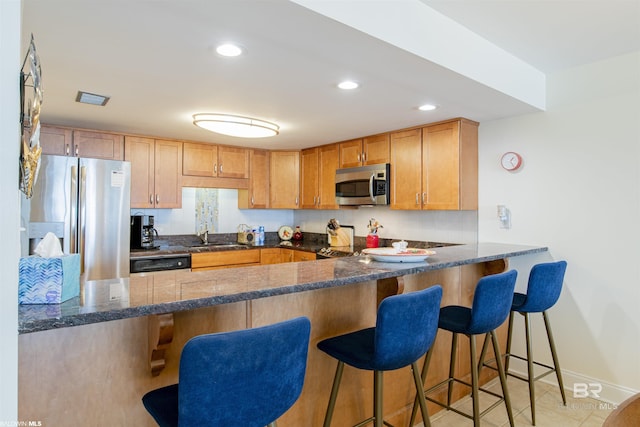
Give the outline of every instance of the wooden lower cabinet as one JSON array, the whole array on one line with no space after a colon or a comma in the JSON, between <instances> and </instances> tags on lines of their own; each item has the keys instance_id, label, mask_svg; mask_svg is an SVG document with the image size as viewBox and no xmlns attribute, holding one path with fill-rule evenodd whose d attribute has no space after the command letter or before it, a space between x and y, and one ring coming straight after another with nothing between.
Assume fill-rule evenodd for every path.
<instances>
[{"instance_id":1,"label":"wooden lower cabinet","mask_svg":"<svg viewBox=\"0 0 640 427\"><path fill-rule=\"evenodd\" d=\"M192 271L200 271L224 268L242 267L260 264L260 249L241 249L243 250L221 251L201 253L196 253L191 255L191 261Z\"/></svg>"},{"instance_id":2,"label":"wooden lower cabinet","mask_svg":"<svg viewBox=\"0 0 640 427\"><path fill-rule=\"evenodd\" d=\"M311 252L301 251L297 250L293 250L293 262L313 261L316 260L316 254Z\"/></svg>"}]
</instances>

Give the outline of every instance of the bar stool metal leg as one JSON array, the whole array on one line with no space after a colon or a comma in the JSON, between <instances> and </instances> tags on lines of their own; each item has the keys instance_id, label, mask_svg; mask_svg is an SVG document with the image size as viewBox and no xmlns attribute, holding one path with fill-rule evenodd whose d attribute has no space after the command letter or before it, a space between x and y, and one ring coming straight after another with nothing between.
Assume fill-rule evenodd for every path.
<instances>
[{"instance_id":1,"label":"bar stool metal leg","mask_svg":"<svg viewBox=\"0 0 640 427\"><path fill-rule=\"evenodd\" d=\"M472 391L471 398L472 396L473 419L475 427L480 427L479 393L478 378L478 369L476 363L476 344L474 335L469 335L470 345L470 353L471 379ZM451 404L448 402L449 406Z\"/></svg>"},{"instance_id":2,"label":"bar stool metal leg","mask_svg":"<svg viewBox=\"0 0 640 427\"><path fill-rule=\"evenodd\" d=\"M455 360L457 351L458 335L457 333L452 333L452 344L450 357L449 370L449 379L454 378L455 368ZM448 386L447 402L447 406L451 405L452 394L453 388L452 390L453 381L449 381Z\"/></svg>"},{"instance_id":3,"label":"bar stool metal leg","mask_svg":"<svg viewBox=\"0 0 640 427\"><path fill-rule=\"evenodd\" d=\"M383 419L383 404L382 400L383 392L383 371L374 371L374 419L375 417L374 423L375 427L383 427L384 424Z\"/></svg>"},{"instance_id":4,"label":"bar stool metal leg","mask_svg":"<svg viewBox=\"0 0 640 427\"><path fill-rule=\"evenodd\" d=\"M532 425L536 426L535 417L535 380L533 366L533 358L531 344L531 331L529 319L529 313L521 313L524 317L525 328L527 364L528 381L530 400L531 411L532 417Z\"/></svg>"},{"instance_id":5,"label":"bar stool metal leg","mask_svg":"<svg viewBox=\"0 0 640 427\"><path fill-rule=\"evenodd\" d=\"M336 400L342 376L344 368L344 362L338 361L331 392L323 426L326 427L330 427L331 421L333 414Z\"/></svg>"},{"instance_id":6,"label":"bar stool metal leg","mask_svg":"<svg viewBox=\"0 0 640 427\"><path fill-rule=\"evenodd\" d=\"M421 374L416 383L416 396L412 410L409 426L413 426L414 424L417 413L417 408L416 403L419 403L422 413L424 427L430 427L430 421L427 413L426 402L424 391L424 387L433 350L432 348L427 352ZM415 363L415 367L411 366L414 372L414 381L417 374L417 363Z\"/></svg>"},{"instance_id":7,"label":"bar stool metal leg","mask_svg":"<svg viewBox=\"0 0 640 427\"><path fill-rule=\"evenodd\" d=\"M510 425L510 426L514 427L514 422L511 403L509 394L507 386L506 373L503 367L502 362L500 357L496 357L496 362L498 370L506 408ZM494 329L490 333L492 338L494 353L499 355L500 353L499 345L497 337Z\"/></svg>"},{"instance_id":8,"label":"bar stool metal leg","mask_svg":"<svg viewBox=\"0 0 640 427\"><path fill-rule=\"evenodd\" d=\"M553 337L549 320L546 311L542 313L546 329L551 352L557 379L558 381L563 403L566 407L567 402L566 401L565 391L562 378L560 367Z\"/></svg>"}]
</instances>

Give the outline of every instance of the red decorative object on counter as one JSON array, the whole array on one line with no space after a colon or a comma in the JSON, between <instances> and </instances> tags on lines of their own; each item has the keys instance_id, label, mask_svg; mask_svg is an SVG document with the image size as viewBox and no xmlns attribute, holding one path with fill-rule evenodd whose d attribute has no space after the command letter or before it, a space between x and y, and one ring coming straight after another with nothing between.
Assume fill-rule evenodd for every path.
<instances>
[{"instance_id":1,"label":"red decorative object on counter","mask_svg":"<svg viewBox=\"0 0 640 427\"><path fill-rule=\"evenodd\" d=\"M293 234L293 240L296 241L301 241L303 238L303 234L300 229L300 226L296 226L295 230Z\"/></svg>"},{"instance_id":2,"label":"red decorative object on counter","mask_svg":"<svg viewBox=\"0 0 640 427\"><path fill-rule=\"evenodd\" d=\"M366 247L369 248L378 248L379 246L379 236L376 234L368 234L366 237Z\"/></svg>"}]
</instances>

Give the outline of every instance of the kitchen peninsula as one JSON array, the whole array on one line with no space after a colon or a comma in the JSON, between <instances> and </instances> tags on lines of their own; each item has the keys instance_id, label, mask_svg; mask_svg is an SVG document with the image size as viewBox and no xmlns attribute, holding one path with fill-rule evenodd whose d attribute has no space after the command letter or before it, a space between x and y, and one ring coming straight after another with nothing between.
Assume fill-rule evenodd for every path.
<instances>
[{"instance_id":1,"label":"kitchen peninsula","mask_svg":"<svg viewBox=\"0 0 640 427\"><path fill-rule=\"evenodd\" d=\"M309 317L312 323L311 341L305 385L299 401L278 423L283 426L321 425L335 363L315 349L316 342L329 336L374 325L378 300L395 292L410 292L441 283L444 291L442 304L470 305L475 284L480 277L507 269L509 258L548 251L546 247L488 243L438 247L435 255L420 263L381 263L364 256L197 272L182 270L137 275L129 279L90 282L85 285L80 297L56 306L21 306L19 311L20 343L19 414L21 419L40 419L46 425L154 425L140 404L140 397L148 390L176 382L180 352L185 342L195 335L259 326L302 315ZM336 408L336 425L353 424L370 412L371 377L361 372L345 371L344 390ZM390 422L405 424L414 398L408 371L400 370L385 375L385 391L389 397L384 410ZM151 321L172 312L173 322L168 333L172 337L161 345L166 366L155 377L151 373L149 363L149 338L158 324ZM432 383L446 375L448 337L440 331L436 344L437 348L427 382ZM387 286L390 281L400 284L395 288ZM465 390L456 390L457 399Z\"/></svg>"}]
</instances>

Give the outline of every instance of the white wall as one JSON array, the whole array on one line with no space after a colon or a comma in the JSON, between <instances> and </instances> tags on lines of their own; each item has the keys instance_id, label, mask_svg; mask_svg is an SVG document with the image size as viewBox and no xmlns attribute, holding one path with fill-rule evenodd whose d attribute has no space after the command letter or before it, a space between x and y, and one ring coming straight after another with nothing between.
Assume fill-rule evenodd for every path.
<instances>
[{"instance_id":1,"label":"white wall","mask_svg":"<svg viewBox=\"0 0 640 427\"><path fill-rule=\"evenodd\" d=\"M343 225L354 225L356 236L365 236L369 233L367 227L370 218L375 217L384 227L378 231L381 238L415 240L456 243L475 243L477 239L477 211L437 211L404 211L392 210L387 206L378 206L370 208L327 210L300 210L294 212L295 225L300 225L302 231L324 233L329 219L335 218Z\"/></svg>"},{"instance_id":2,"label":"white wall","mask_svg":"<svg viewBox=\"0 0 640 427\"><path fill-rule=\"evenodd\" d=\"M218 201L219 207L218 219L220 228L215 233L235 233L239 224L245 224L256 227L260 225L265 226L265 232L275 232L283 225L293 225L293 212L289 210L242 210L238 209L238 190L219 189ZM183 188L182 209L132 209L131 214L141 214L154 215L154 224L160 236L169 235L196 234L195 215L196 198L194 188Z\"/></svg>"},{"instance_id":3,"label":"white wall","mask_svg":"<svg viewBox=\"0 0 640 427\"><path fill-rule=\"evenodd\" d=\"M547 112L482 123L480 127L480 187L479 240L544 245L549 246L552 258L568 260L565 284L559 303L550 311L561 364L569 387L576 381L583 382L588 377L604 385L603 397L615 402L640 389L640 269L640 116L640 52L548 75ZM524 157L524 166L519 172L509 173L499 167L501 153L512 150L518 152ZM496 204L505 204L512 211L512 228L508 230L497 228ZM545 348L543 325L538 323L535 348ZM528 275L527 265L511 264L522 268L521 275Z\"/></svg>"},{"instance_id":4,"label":"white wall","mask_svg":"<svg viewBox=\"0 0 640 427\"><path fill-rule=\"evenodd\" d=\"M0 210L0 224L2 224L2 245L0 245L0 271L2 271L2 281L0 285L0 340L2 347L0 355L0 421L9 422L17 420L17 383L18 361L17 308L18 260L20 252L19 235L19 201L18 180L19 132L19 93L18 80L21 63L20 44L21 1L1 0L0 5L0 72L0 146L0 199L3 200L4 208Z\"/></svg>"}]
</instances>

